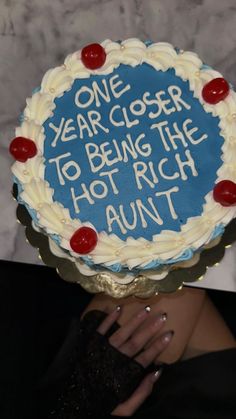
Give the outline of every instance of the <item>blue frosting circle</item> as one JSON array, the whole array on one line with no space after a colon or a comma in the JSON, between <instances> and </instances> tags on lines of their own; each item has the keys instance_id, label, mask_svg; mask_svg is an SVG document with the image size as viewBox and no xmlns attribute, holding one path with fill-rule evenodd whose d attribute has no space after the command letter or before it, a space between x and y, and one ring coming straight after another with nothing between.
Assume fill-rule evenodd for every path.
<instances>
[{"instance_id":1,"label":"blue frosting circle","mask_svg":"<svg viewBox=\"0 0 236 419\"><path fill-rule=\"evenodd\" d=\"M115 234L122 239L143 237L148 240L163 230L179 231L187 219L201 214L205 196L214 186L217 171L221 164L221 150L223 139L220 134L219 119L206 112L199 101L190 90L188 81L184 81L171 69L165 72L158 71L145 63L134 68L122 64L109 75L93 75L86 79L75 79L71 89L55 100L56 107L52 116L44 123L45 135L44 153L45 161L45 178L54 190L53 199L69 209L71 218L78 218L83 222L91 222L99 232L104 231Z\"/></svg>"}]
</instances>

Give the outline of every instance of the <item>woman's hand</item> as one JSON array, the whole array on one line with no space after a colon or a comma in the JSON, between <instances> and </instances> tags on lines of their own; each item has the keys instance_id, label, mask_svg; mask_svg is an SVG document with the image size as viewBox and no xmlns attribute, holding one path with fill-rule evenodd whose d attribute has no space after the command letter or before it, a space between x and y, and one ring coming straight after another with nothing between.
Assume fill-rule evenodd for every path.
<instances>
[{"instance_id":1,"label":"woman's hand","mask_svg":"<svg viewBox=\"0 0 236 419\"><path fill-rule=\"evenodd\" d=\"M173 332L169 331L158 336L154 341L150 342L154 335L162 329L167 317L165 313L160 313L152 316L149 305L137 313L125 324L120 327L117 331L110 336L109 343L119 351L134 359L144 367L148 367L167 346L173 336ZM123 416L131 416L142 404L151 393L154 385L160 375L160 369L154 373L148 374L143 380L128 400L120 404L113 410L112 415ZM108 315L96 330L103 336L110 328L114 322L118 320L121 310L119 306Z\"/></svg>"}]
</instances>

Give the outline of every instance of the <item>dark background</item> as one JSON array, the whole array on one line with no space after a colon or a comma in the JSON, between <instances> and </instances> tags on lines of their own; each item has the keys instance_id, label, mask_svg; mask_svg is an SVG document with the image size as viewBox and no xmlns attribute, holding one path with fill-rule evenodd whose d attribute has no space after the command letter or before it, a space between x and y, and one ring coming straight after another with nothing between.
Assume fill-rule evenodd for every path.
<instances>
[{"instance_id":1,"label":"dark background","mask_svg":"<svg viewBox=\"0 0 236 419\"><path fill-rule=\"evenodd\" d=\"M27 419L33 402L32 388L37 381L46 371L63 341L72 318L78 317L92 297L78 285L65 282L59 277L54 269L48 267L1 261L0 290L0 325L1 329L0 350L0 419ZM222 314L232 331L236 336L236 312L235 308L236 294L222 291L208 291L210 296Z\"/></svg>"}]
</instances>

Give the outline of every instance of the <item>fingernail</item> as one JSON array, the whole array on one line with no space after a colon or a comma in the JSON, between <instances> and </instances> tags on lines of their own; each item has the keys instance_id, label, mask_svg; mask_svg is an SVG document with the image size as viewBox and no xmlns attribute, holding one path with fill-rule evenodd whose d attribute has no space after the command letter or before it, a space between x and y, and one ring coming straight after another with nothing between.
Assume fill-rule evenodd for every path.
<instances>
[{"instance_id":1,"label":"fingernail","mask_svg":"<svg viewBox=\"0 0 236 419\"><path fill-rule=\"evenodd\" d=\"M159 368L151 377L151 382L154 383L158 380L161 374L163 369L161 368Z\"/></svg>"},{"instance_id":2,"label":"fingernail","mask_svg":"<svg viewBox=\"0 0 236 419\"><path fill-rule=\"evenodd\" d=\"M165 322L167 319L167 314L165 313L162 314L157 316L157 318L156 318L154 323L154 327L160 327L160 324Z\"/></svg>"},{"instance_id":3,"label":"fingernail","mask_svg":"<svg viewBox=\"0 0 236 419\"><path fill-rule=\"evenodd\" d=\"M162 339L164 343L169 343L172 338L174 334L174 333L175 332L172 331L168 332L164 335Z\"/></svg>"},{"instance_id":4,"label":"fingernail","mask_svg":"<svg viewBox=\"0 0 236 419\"><path fill-rule=\"evenodd\" d=\"M162 313L160 317L161 321L165 322L167 319L167 313Z\"/></svg>"},{"instance_id":5,"label":"fingernail","mask_svg":"<svg viewBox=\"0 0 236 419\"><path fill-rule=\"evenodd\" d=\"M119 312L120 312L121 308L121 306L119 305L116 306L116 311Z\"/></svg>"},{"instance_id":6,"label":"fingernail","mask_svg":"<svg viewBox=\"0 0 236 419\"><path fill-rule=\"evenodd\" d=\"M145 317L146 317L147 314L151 311L151 307L150 306L146 306L144 309L142 308L137 315L137 317L141 319Z\"/></svg>"}]
</instances>

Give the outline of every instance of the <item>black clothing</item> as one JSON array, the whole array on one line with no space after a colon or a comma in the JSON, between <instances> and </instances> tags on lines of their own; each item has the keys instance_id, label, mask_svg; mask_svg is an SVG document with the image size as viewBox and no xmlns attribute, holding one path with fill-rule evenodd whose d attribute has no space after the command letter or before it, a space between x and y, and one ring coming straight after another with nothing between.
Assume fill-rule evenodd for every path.
<instances>
[{"instance_id":1,"label":"black clothing","mask_svg":"<svg viewBox=\"0 0 236 419\"><path fill-rule=\"evenodd\" d=\"M60 355L56 360L51 370L46 373L45 377L39 385L35 393L38 395L41 387L42 397L41 401L38 397L38 404L44 404L45 394L51 394L51 399L49 405L56 407L49 416L50 418L61 419L93 418L97 416L102 417L107 415L115 409L118 404L128 399L132 394L146 374L146 370L139 364L110 345L108 340L109 336L120 327L116 322L104 337L96 330L102 321L106 317L106 313L96 310L86 313L82 321L75 324L66 340L71 342L71 349L69 350L67 343L65 348L60 350ZM58 379L58 372L55 377L55 371L63 371L68 369L68 373ZM67 369L64 361L68 355L68 349L70 354L70 365L67 360ZM52 393L59 394L59 398L52 400ZM60 389L58 385L61 380Z\"/></svg>"},{"instance_id":2,"label":"black clothing","mask_svg":"<svg viewBox=\"0 0 236 419\"><path fill-rule=\"evenodd\" d=\"M143 418L172 419L236 419L236 349L229 349L222 351L209 353L164 367L163 373L157 383L149 399L134 417L139 419Z\"/></svg>"},{"instance_id":3,"label":"black clothing","mask_svg":"<svg viewBox=\"0 0 236 419\"><path fill-rule=\"evenodd\" d=\"M56 404L59 393L66 394L67 383L65 379L74 367L73 356L76 342L78 343L78 329L80 315L92 297L75 284L69 284L59 279L54 270L44 267L2 262L0 282L0 325L1 331L0 354L0 419L45 419ZM133 417L140 419L144 418L171 419L236 419L236 350L233 349L204 355L164 367L162 375L155 385L152 394ZM231 321L235 315L234 302L231 312ZM93 417L101 419L107 417L98 413ZM123 369L124 383L126 370ZM97 401L100 397L96 393Z\"/></svg>"}]
</instances>

